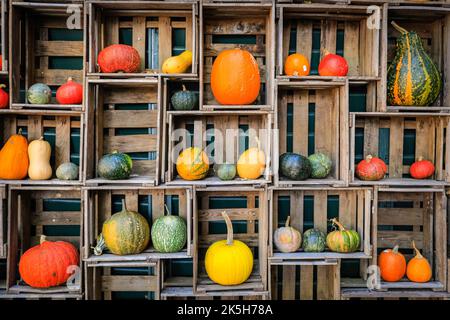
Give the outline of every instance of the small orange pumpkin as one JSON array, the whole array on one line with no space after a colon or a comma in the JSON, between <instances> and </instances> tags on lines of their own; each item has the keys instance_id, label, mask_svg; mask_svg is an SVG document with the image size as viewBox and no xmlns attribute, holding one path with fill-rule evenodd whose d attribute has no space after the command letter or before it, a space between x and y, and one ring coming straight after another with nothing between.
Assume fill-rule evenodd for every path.
<instances>
[{"instance_id":1,"label":"small orange pumpkin","mask_svg":"<svg viewBox=\"0 0 450 320\"><path fill-rule=\"evenodd\" d=\"M182 179L187 180L200 180L204 178L208 175L209 167L209 161L208 157L204 151L199 148L195 147L191 147L182 151L178 157L176 163L176 168L178 173Z\"/></svg>"},{"instance_id":2,"label":"small orange pumpkin","mask_svg":"<svg viewBox=\"0 0 450 320\"><path fill-rule=\"evenodd\" d=\"M301 54L297 53L295 53L288 56L285 62L284 70L285 70L286 75L291 76L305 76L309 75L310 71L310 66L309 62L305 56Z\"/></svg>"},{"instance_id":3,"label":"small orange pumpkin","mask_svg":"<svg viewBox=\"0 0 450 320\"><path fill-rule=\"evenodd\" d=\"M406 273L409 280L413 282L424 283L430 281L432 274L432 270L430 265L427 259L423 257L419 250L415 247L415 243L413 240L412 244L416 254L408 263Z\"/></svg>"},{"instance_id":4,"label":"small orange pumpkin","mask_svg":"<svg viewBox=\"0 0 450 320\"><path fill-rule=\"evenodd\" d=\"M224 50L218 55L213 64L211 74L211 87L214 97L220 104L227 105L247 105L253 103L259 95L260 87L260 76L258 64L250 52L244 50L238 49Z\"/></svg>"},{"instance_id":5,"label":"small orange pumpkin","mask_svg":"<svg viewBox=\"0 0 450 320\"><path fill-rule=\"evenodd\" d=\"M0 151L0 179L13 180L17 180L24 179L27 175L29 163L28 150L28 143L26 138L21 134L23 130L19 129L19 133L10 137L3 147Z\"/></svg>"},{"instance_id":6,"label":"small orange pumpkin","mask_svg":"<svg viewBox=\"0 0 450 320\"><path fill-rule=\"evenodd\" d=\"M381 278L385 281L391 282L395 282L400 280L404 277L406 270L406 261L404 255L398 251L398 244L392 249L387 249L380 253L378 260L378 265L380 269Z\"/></svg>"}]
</instances>

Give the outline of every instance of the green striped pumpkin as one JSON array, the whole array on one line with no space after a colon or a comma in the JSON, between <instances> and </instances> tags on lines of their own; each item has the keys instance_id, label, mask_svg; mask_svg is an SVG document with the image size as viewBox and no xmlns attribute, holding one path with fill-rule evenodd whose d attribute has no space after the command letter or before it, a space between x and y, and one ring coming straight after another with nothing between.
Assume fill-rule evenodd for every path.
<instances>
[{"instance_id":1,"label":"green striped pumpkin","mask_svg":"<svg viewBox=\"0 0 450 320\"><path fill-rule=\"evenodd\" d=\"M122 200L122 211L113 214L110 218L105 221L102 228L102 232L98 239L97 245L94 249L94 255L101 255L104 249L107 248L112 253L118 255L123 255L136 254L140 253L146 249L150 238L150 228L146 219L139 213L127 210L125 204L125 200Z\"/></svg>"},{"instance_id":2,"label":"green striped pumpkin","mask_svg":"<svg viewBox=\"0 0 450 320\"><path fill-rule=\"evenodd\" d=\"M157 218L154 222L151 231L151 236L154 247L156 251L166 253L170 253L177 252L181 251L184 247L186 243L187 237L187 228L185 220L181 217L172 215L171 214L166 206L167 215Z\"/></svg>"},{"instance_id":3,"label":"green striped pumpkin","mask_svg":"<svg viewBox=\"0 0 450 320\"><path fill-rule=\"evenodd\" d=\"M176 168L179 175L182 179L187 180L199 180L204 178L208 175L209 169L209 161L208 157L204 151L199 148L195 147L191 147L182 151L178 157L176 163Z\"/></svg>"},{"instance_id":4,"label":"green striped pumpkin","mask_svg":"<svg viewBox=\"0 0 450 320\"><path fill-rule=\"evenodd\" d=\"M437 99L442 88L442 79L438 68L423 48L422 40L416 32L409 32L405 29L392 22L392 24L401 34L397 41L397 47L396 56L388 68L387 79L387 101L388 105L397 106L426 106L430 105Z\"/></svg>"},{"instance_id":5,"label":"green striped pumpkin","mask_svg":"<svg viewBox=\"0 0 450 320\"><path fill-rule=\"evenodd\" d=\"M325 250L326 240L326 234L319 229L315 228L308 230L304 232L303 236L303 240L302 247L305 252L322 252Z\"/></svg>"},{"instance_id":6,"label":"green striped pumpkin","mask_svg":"<svg viewBox=\"0 0 450 320\"><path fill-rule=\"evenodd\" d=\"M335 218L331 220L333 226L337 226L338 228L337 230L330 232L327 236L326 240L328 248L332 251L342 253L349 253L354 252L358 250L360 246L360 237L357 231L352 230L348 230Z\"/></svg>"}]
</instances>

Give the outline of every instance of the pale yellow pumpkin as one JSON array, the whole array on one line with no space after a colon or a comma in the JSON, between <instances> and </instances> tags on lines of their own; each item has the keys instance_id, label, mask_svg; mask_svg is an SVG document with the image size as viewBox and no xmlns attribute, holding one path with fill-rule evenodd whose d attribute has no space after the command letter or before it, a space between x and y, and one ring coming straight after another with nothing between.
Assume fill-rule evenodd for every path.
<instances>
[{"instance_id":1,"label":"pale yellow pumpkin","mask_svg":"<svg viewBox=\"0 0 450 320\"><path fill-rule=\"evenodd\" d=\"M222 214L227 226L227 239L218 241L212 244L207 250L205 258L205 266L207 274L212 281L221 285L238 285L246 281L249 277L253 269L253 254L249 247L241 241L237 240L233 240L233 227L230 219L225 210Z\"/></svg>"},{"instance_id":2,"label":"pale yellow pumpkin","mask_svg":"<svg viewBox=\"0 0 450 320\"><path fill-rule=\"evenodd\" d=\"M237 173L240 178L249 180L252 179L257 179L264 173L266 165L266 159L265 154L260 148L260 142L256 137L257 143L257 147L253 147L248 149L242 153L238 160L237 165Z\"/></svg>"},{"instance_id":3,"label":"pale yellow pumpkin","mask_svg":"<svg viewBox=\"0 0 450 320\"><path fill-rule=\"evenodd\" d=\"M30 162L28 170L28 175L31 180L49 180L52 176L52 169L50 165L51 149L50 145L42 136L39 140L35 140L30 143L28 147L28 155Z\"/></svg>"},{"instance_id":4,"label":"pale yellow pumpkin","mask_svg":"<svg viewBox=\"0 0 450 320\"><path fill-rule=\"evenodd\" d=\"M274 238L273 242L278 250L284 253L288 253L297 251L301 247L302 238L301 233L297 230L289 225L290 221L290 216L288 216L284 227L277 228L274 233Z\"/></svg>"},{"instance_id":5,"label":"pale yellow pumpkin","mask_svg":"<svg viewBox=\"0 0 450 320\"><path fill-rule=\"evenodd\" d=\"M183 51L180 55L167 58L164 62L162 66L162 71L163 73L172 74L184 73L188 70L192 63L192 52L189 50Z\"/></svg>"}]
</instances>

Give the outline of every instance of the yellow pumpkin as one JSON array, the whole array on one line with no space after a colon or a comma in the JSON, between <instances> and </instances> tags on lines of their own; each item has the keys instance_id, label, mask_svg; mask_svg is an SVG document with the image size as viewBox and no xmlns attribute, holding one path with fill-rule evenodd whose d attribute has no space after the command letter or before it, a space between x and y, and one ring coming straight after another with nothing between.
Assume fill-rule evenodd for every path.
<instances>
[{"instance_id":1,"label":"yellow pumpkin","mask_svg":"<svg viewBox=\"0 0 450 320\"><path fill-rule=\"evenodd\" d=\"M180 55L167 58L164 62L162 66L162 71L163 73L172 74L184 73L188 70L192 63L192 52L189 50L183 51Z\"/></svg>"},{"instance_id":2,"label":"yellow pumpkin","mask_svg":"<svg viewBox=\"0 0 450 320\"><path fill-rule=\"evenodd\" d=\"M207 176L209 169L209 160L205 152L199 148L195 147L191 147L186 149L181 152L177 159L176 166L177 171L181 178L185 180L199 180L204 178Z\"/></svg>"},{"instance_id":3,"label":"yellow pumpkin","mask_svg":"<svg viewBox=\"0 0 450 320\"><path fill-rule=\"evenodd\" d=\"M225 210L222 214L227 226L227 239L218 241L212 244L207 250L205 258L205 266L207 274L212 281L221 285L238 285L246 281L249 277L253 268L253 254L249 247L241 241L237 240L233 240L233 227L230 219Z\"/></svg>"},{"instance_id":4,"label":"yellow pumpkin","mask_svg":"<svg viewBox=\"0 0 450 320\"><path fill-rule=\"evenodd\" d=\"M39 140L35 140L30 143L28 147L28 155L30 160L30 164L28 170L28 175L31 180L49 180L52 176L52 169L50 165L51 148L50 144L41 137Z\"/></svg>"},{"instance_id":5,"label":"yellow pumpkin","mask_svg":"<svg viewBox=\"0 0 450 320\"><path fill-rule=\"evenodd\" d=\"M253 147L248 149L241 154L237 163L237 172L240 178L245 179L258 179L264 172L266 165L266 161L265 154L260 148L260 144L257 138L257 147Z\"/></svg>"}]
</instances>

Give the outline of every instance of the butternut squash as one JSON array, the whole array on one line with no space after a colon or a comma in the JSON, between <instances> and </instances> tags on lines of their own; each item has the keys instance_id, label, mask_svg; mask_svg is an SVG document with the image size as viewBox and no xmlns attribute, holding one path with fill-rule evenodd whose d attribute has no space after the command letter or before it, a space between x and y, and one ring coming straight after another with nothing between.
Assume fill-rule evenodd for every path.
<instances>
[{"instance_id":1,"label":"butternut squash","mask_svg":"<svg viewBox=\"0 0 450 320\"><path fill-rule=\"evenodd\" d=\"M29 164L29 160L27 152L28 142L26 138L21 134L23 130L19 129L19 133L10 137L3 147L0 151L0 179L14 180L18 180L23 179L27 176L27 172Z\"/></svg>"},{"instance_id":2,"label":"butternut squash","mask_svg":"<svg viewBox=\"0 0 450 320\"><path fill-rule=\"evenodd\" d=\"M50 144L42 137L38 140L35 140L30 143L28 147L28 155L30 160L30 164L28 170L28 175L31 180L49 180L52 176L52 169L50 165L51 148Z\"/></svg>"},{"instance_id":3,"label":"butternut squash","mask_svg":"<svg viewBox=\"0 0 450 320\"><path fill-rule=\"evenodd\" d=\"M165 60L162 66L162 72L165 73L169 74L184 73L188 70L192 63L192 53L190 50L186 50L179 55L170 57Z\"/></svg>"}]
</instances>

